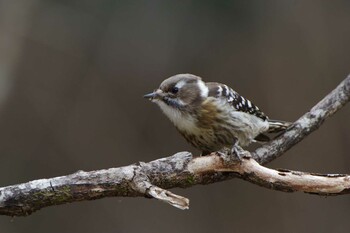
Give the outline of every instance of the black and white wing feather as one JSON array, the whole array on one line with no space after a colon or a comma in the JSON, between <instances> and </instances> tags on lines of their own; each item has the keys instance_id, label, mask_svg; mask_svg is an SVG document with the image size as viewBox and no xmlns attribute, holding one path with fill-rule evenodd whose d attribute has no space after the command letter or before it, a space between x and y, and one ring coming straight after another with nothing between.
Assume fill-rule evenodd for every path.
<instances>
[{"instance_id":1,"label":"black and white wing feather","mask_svg":"<svg viewBox=\"0 0 350 233\"><path fill-rule=\"evenodd\" d=\"M239 111L251 114L264 120L267 120L268 118L260 109L249 100L240 95L235 91L231 88L226 85L218 83L207 83L208 86L210 91L208 95L218 98L223 98L237 111Z\"/></svg>"}]
</instances>

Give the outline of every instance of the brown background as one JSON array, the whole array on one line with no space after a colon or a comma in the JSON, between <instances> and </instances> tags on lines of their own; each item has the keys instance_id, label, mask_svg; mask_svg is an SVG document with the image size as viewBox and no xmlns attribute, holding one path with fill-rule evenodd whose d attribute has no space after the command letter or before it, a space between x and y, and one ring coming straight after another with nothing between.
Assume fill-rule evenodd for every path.
<instances>
[{"instance_id":1,"label":"brown background","mask_svg":"<svg viewBox=\"0 0 350 233\"><path fill-rule=\"evenodd\" d=\"M0 187L36 179L70 174L78 170L91 170L121 166L140 161L148 161L185 150L196 152L186 143L156 106L143 99L142 95L156 88L163 79L174 74L188 72L202 76L206 80L226 83L254 102L272 118L294 121L335 87L350 71L350 1L308 1L300 0L278 1L212 1L206 0L200 1L36 0L0 0ZM191 210L181 211L154 200L138 198L111 198L47 208L25 218L0 217L0 233L36 232L105 232L300 232L348 232L350 228L350 196L330 197L326 198L299 193L290 194L267 190L240 180L173 191L191 198ZM320 129L269 166L316 172L350 173L349 141L350 137L350 110L349 105L323 125Z\"/></svg>"}]
</instances>

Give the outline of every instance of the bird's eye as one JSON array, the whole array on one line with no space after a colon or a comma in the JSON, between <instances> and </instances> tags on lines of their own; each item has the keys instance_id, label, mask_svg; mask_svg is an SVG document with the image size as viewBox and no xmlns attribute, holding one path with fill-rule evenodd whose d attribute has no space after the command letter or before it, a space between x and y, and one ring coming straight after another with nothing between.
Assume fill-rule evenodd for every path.
<instances>
[{"instance_id":1,"label":"bird's eye","mask_svg":"<svg viewBox=\"0 0 350 233\"><path fill-rule=\"evenodd\" d=\"M171 90L172 93L175 94L179 91L179 88L177 87L173 87Z\"/></svg>"}]
</instances>

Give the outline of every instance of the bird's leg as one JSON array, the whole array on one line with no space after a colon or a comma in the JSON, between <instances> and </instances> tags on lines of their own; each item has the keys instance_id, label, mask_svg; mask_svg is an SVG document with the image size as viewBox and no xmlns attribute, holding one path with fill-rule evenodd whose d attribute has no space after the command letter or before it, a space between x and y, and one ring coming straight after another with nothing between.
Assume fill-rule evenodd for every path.
<instances>
[{"instance_id":1,"label":"bird's leg","mask_svg":"<svg viewBox=\"0 0 350 233\"><path fill-rule=\"evenodd\" d=\"M231 149L231 155L235 155L236 159L240 162L241 162L244 155L244 151L238 144L238 140L235 140L235 141L232 148Z\"/></svg>"},{"instance_id":2,"label":"bird's leg","mask_svg":"<svg viewBox=\"0 0 350 233\"><path fill-rule=\"evenodd\" d=\"M231 148L226 147L226 148L221 149L220 151L216 151L216 154L222 158L227 166L236 165L238 164L236 163L242 164L243 160L243 159L245 156L245 151L239 146L237 142L235 142Z\"/></svg>"}]
</instances>

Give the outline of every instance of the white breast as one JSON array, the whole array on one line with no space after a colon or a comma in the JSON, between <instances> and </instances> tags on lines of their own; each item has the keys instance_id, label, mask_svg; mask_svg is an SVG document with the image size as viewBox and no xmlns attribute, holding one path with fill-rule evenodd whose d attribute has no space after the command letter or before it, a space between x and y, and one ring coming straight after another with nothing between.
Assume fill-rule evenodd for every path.
<instances>
[{"instance_id":1,"label":"white breast","mask_svg":"<svg viewBox=\"0 0 350 233\"><path fill-rule=\"evenodd\" d=\"M196 125L196 119L188 115L184 116L180 111L175 108L169 106L163 102L161 101L156 101L156 102L159 106L165 115L172 121L175 126L181 130L182 130L194 133L195 132L199 129L198 128Z\"/></svg>"}]
</instances>

